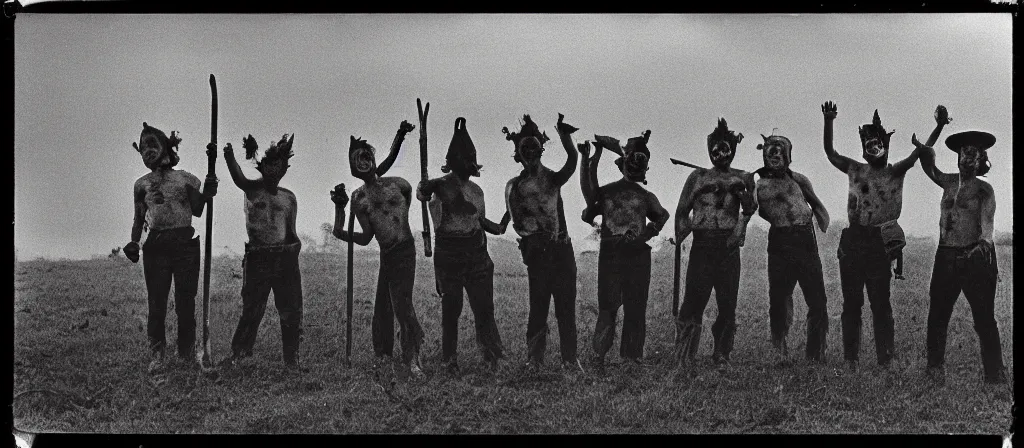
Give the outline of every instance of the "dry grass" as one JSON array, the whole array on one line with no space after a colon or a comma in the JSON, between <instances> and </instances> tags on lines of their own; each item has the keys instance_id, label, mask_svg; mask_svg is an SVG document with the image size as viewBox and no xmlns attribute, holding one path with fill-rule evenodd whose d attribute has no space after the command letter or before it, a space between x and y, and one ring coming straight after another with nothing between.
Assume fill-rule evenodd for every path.
<instances>
[{"instance_id":1,"label":"dry grass","mask_svg":"<svg viewBox=\"0 0 1024 448\"><path fill-rule=\"evenodd\" d=\"M393 369L374 369L369 331L377 262L370 252L358 257L352 368L344 367L344 256L311 252L302 256L306 338L300 352L308 373L286 371L280 359L280 332L276 312L270 304L257 341L255 359L244 367L223 371L217 381L202 376L196 369L175 365L166 384L157 389L147 383L146 306L142 268L121 258L80 261L24 261L15 265L14 427L27 432L178 433L991 433L1007 434L1011 423L1012 389L982 385L977 341L967 302L959 300L950 327L946 386L933 386L922 380L928 285L935 243L912 239L906 255L905 281L894 281L893 298L899 358L892 372L882 372L874 366L870 309L865 305L864 368L854 375L843 371L841 359L841 307L835 251L838 228L820 240L831 316L828 364L815 367L800 360L790 367L774 367L769 349L763 232L752 228L744 253L734 367L724 374L710 368L710 341L703 337L697 376L675 378L670 368L672 251L655 252L648 320L647 367L637 370L615 365L604 375L563 376L557 366L558 345L553 314L549 320L548 368L534 375L521 371L528 308L525 271L513 242L491 239L491 252L496 264L495 299L500 331L511 358L496 375L487 375L477 361L471 311L466 306L459 331L463 377L453 379L440 369L440 303L434 292L431 259L418 259L415 305L427 336L423 352L427 379L414 384L397 377ZM240 259L222 257L214 260L211 299L214 355L224 357L240 311ZM579 254L578 336L581 356L588 356L596 311L596 253ZM995 299L1005 361L1012 372L1012 246L999 246L1001 279ZM798 289L790 345L802 354L805 307ZM168 342L175 338L174 312L169 310ZM716 313L713 299L704 318L709 326Z\"/></svg>"}]
</instances>

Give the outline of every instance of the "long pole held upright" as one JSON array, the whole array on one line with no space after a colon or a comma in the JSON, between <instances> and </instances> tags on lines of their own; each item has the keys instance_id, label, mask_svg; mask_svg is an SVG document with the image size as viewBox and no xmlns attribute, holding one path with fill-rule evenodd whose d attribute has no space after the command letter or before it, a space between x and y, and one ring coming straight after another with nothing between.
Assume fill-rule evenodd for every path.
<instances>
[{"instance_id":1,"label":"long pole held upright","mask_svg":"<svg viewBox=\"0 0 1024 448\"><path fill-rule=\"evenodd\" d=\"M673 297L673 307L672 311L673 317L677 315L679 305L680 285L681 252L681 244L674 240L670 242L675 246L674 263L674 274Z\"/></svg>"},{"instance_id":2,"label":"long pole held upright","mask_svg":"<svg viewBox=\"0 0 1024 448\"><path fill-rule=\"evenodd\" d=\"M420 150L421 180L425 181L429 180L427 169L427 115L429 111L429 102L424 109L418 97L417 102L420 130ZM423 222L423 237L425 257L432 257L432 248L429 211L426 201L421 201L421 211Z\"/></svg>"},{"instance_id":3,"label":"long pole held upright","mask_svg":"<svg viewBox=\"0 0 1024 448\"><path fill-rule=\"evenodd\" d=\"M206 210L205 252L204 269L203 306L202 349L200 360L201 366L207 367L212 365L212 357L209 334L209 298L211 271L212 249L213 209L213 197L207 199ZM217 139L217 117L218 105L216 83L215 76L210 74L210 83L212 99L211 132L211 141L216 147ZM216 150L208 152L208 177L215 178Z\"/></svg>"},{"instance_id":4,"label":"long pole held upright","mask_svg":"<svg viewBox=\"0 0 1024 448\"><path fill-rule=\"evenodd\" d=\"M351 367L350 359L352 344L352 325L353 303L354 271L354 242L352 236L354 233L354 217L355 219L354 207L350 207L348 223L349 232L347 272L346 327L346 345L345 362L347 367Z\"/></svg>"}]
</instances>

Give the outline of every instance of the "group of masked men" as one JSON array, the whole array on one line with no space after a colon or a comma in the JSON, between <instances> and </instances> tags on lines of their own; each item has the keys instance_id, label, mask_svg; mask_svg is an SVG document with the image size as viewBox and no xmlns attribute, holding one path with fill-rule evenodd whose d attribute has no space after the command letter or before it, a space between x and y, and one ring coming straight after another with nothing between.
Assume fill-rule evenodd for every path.
<instances>
[{"instance_id":1,"label":"group of masked men","mask_svg":"<svg viewBox=\"0 0 1024 448\"><path fill-rule=\"evenodd\" d=\"M527 367L536 368L544 363L549 305L554 302L563 370L584 371L578 356L576 319L577 269L572 242L567 233L561 189L580 165L580 184L586 205L581 218L590 225L601 214L597 296L598 314L592 342L591 369L601 372L615 336L618 310L624 308L619 355L628 365L643 365L651 257L649 240L660 233L670 216L654 194L644 188L650 157L648 131L623 143L601 135L577 145L570 136L577 130L559 115L555 129L568 160L557 172L540 162L549 138L527 114L516 133L501 129L514 146L513 158L523 170L507 182L504 193L507 210L497 224L486 217L484 191L470 179L482 172L464 118L458 118L440 177L419 182L414 198L427 202L435 234L433 259L436 287L442 302L442 364L449 372L458 373L458 325L465 295L474 315L476 342L486 367L494 370L506 355L495 319L493 293L494 265L488 253L486 233L503 234L511 221L528 274L530 307L526 333ZM935 112L936 127L923 145L913 136L913 153L895 164L888 163L890 137L875 110L873 121L859 128L865 164L841 155L833 147L833 124L838 108L830 102L823 104L825 152L830 163L849 176L848 227L843 230L837 253L843 297L842 334L844 358L851 370L857 370L865 288L871 308L878 365L890 366L895 356L890 278L901 273L905 239L899 225L904 177L919 158L926 175L943 190L939 241L931 280L927 335L927 375L942 380L948 323L961 290L970 304L980 345L984 377L989 383L1007 381L993 305L998 274L993 240L994 188L977 178L990 170L987 151L996 141L989 132L967 131L948 136L945 144L958 155L958 173L943 173L936 167L933 146L950 118L942 105ZM681 367L693 366L702 331L702 316L714 289L719 314L711 327L712 363L726 369L734 343L741 248L749 219L756 212L770 224L768 239L768 289L771 342L781 363L789 359L787 335L793 321L793 290L799 282L807 305L805 357L811 362L824 363L829 317L814 224L824 233L831 219L806 176L791 170L792 142L783 135L762 136L763 167L751 173L730 166L742 138L721 119L706 140L711 169L680 162L694 168L683 186L675 216L675 245L692 236L683 300L676 317L675 359ZM173 278L178 326L177 353L183 360L195 359L195 302L199 273L199 242L190 221L217 192L217 178L208 176L200 191L200 179L175 167L179 138L144 124L137 150L151 172L138 179L134 186L135 220L125 255L136 263L142 250L149 305L148 335L151 354L150 373L166 369L164 324L168 292ZM415 128L403 120L387 156L378 166L374 146L352 136L348 156L352 174L364 183L348 196L342 183L329 193L336 209L333 236L365 246L376 236L381 252L372 327L373 350L380 360L392 359L397 320L402 364L412 376L424 376L419 356L424 335L412 301L417 256L408 217L414 190L406 179L384 176L395 160L405 135ZM254 160L261 177L254 180L243 175L229 142L223 151L231 179L243 191L247 236L243 261L242 310L231 344L230 364L250 356L271 290L279 313L284 363L297 367L302 330L302 290L298 256L301 246L295 230L297 203L294 193L278 185L288 169L294 136L285 135L257 160L258 145L251 135L243 139L247 159ZM613 152L622 178L600 186L596 172L603 149ZM349 203L362 232L344 226L346 207ZM216 158L216 144L207 145L208 156ZM144 228L149 228L144 246L138 246ZM427 116L420 114L421 133Z\"/></svg>"}]
</instances>

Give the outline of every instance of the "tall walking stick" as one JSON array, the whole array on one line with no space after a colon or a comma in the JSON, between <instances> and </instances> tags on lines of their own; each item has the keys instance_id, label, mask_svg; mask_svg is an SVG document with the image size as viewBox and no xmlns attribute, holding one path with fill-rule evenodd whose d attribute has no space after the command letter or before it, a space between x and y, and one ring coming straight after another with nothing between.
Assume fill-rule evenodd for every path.
<instances>
[{"instance_id":1,"label":"tall walking stick","mask_svg":"<svg viewBox=\"0 0 1024 448\"><path fill-rule=\"evenodd\" d=\"M418 97L417 102L420 130L420 151L421 181L428 181L427 162L427 115L429 111L429 102L424 109ZM423 222L423 236L425 257L432 257L430 221L427 203L426 201L421 201L421 211Z\"/></svg>"},{"instance_id":2,"label":"tall walking stick","mask_svg":"<svg viewBox=\"0 0 1024 448\"><path fill-rule=\"evenodd\" d=\"M672 311L673 317L677 315L679 305L680 283L681 253L681 243L670 239L670 243L675 246L674 263L674 274L673 297L673 306Z\"/></svg>"},{"instance_id":3,"label":"tall walking stick","mask_svg":"<svg viewBox=\"0 0 1024 448\"><path fill-rule=\"evenodd\" d=\"M352 344L352 324L353 304L354 268L353 264L354 260L354 242L353 238L354 230L354 217L355 219L354 207L350 207L350 212L348 222L349 231L347 273L346 326L346 348L345 361L347 367L351 367L350 359Z\"/></svg>"},{"instance_id":4,"label":"tall walking stick","mask_svg":"<svg viewBox=\"0 0 1024 448\"><path fill-rule=\"evenodd\" d=\"M203 310L202 345L200 363L203 368L212 366L212 355L209 334L209 298L211 271L213 215L213 197L207 198L206 211L205 254L204 267ZM215 76L210 74L210 83L212 99L211 126L211 141L216 147L217 137L217 115L218 105L216 83ZM208 169L207 178L215 178L216 150L208 151Z\"/></svg>"}]
</instances>

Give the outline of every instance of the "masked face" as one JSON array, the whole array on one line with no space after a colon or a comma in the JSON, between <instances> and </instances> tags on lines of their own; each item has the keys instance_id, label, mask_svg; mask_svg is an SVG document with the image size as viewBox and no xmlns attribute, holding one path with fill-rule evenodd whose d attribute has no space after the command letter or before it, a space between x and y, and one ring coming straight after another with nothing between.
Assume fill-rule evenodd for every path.
<instances>
[{"instance_id":1,"label":"masked face","mask_svg":"<svg viewBox=\"0 0 1024 448\"><path fill-rule=\"evenodd\" d=\"M789 163L788 163L785 146L779 142L769 142L763 149L763 155L764 165L770 169L775 170L779 170L787 168Z\"/></svg>"},{"instance_id":2,"label":"masked face","mask_svg":"<svg viewBox=\"0 0 1024 448\"><path fill-rule=\"evenodd\" d=\"M871 138L862 143L863 149L863 157L869 164L876 165L884 165L887 160L887 153L888 151L883 141L877 138Z\"/></svg>"},{"instance_id":3,"label":"masked face","mask_svg":"<svg viewBox=\"0 0 1024 448\"><path fill-rule=\"evenodd\" d=\"M543 149L538 139L534 137L528 137L521 140L518 150L518 155L522 162L529 164L538 161L542 155Z\"/></svg>"},{"instance_id":4,"label":"masked face","mask_svg":"<svg viewBox=\"0 0 1024 448\"><path fill-rule=\"evenodd\" d=\"M735 154L734 149L725 141L720 140L714 143L714 144L709 150L710 159L713 165L720 168L727 168L730 166Z\"/></svg>"},{"instance_id":5,"label":"masked face","mask_svg":"<svg viewBox=\"0 0 1024 448\"><path fill-rule=\"evenodd\" d=\"M277 183L284 177L289 167L286 159L275 158L268 160L264 159L261 163L260 170L265 180L272 183Z\"/></svg>"},{"instance_id":6,"label":"masked face","mask_svg":"<svg viewBox=\"0 0 1024 448\"><path fill-rule=\"evenodd\" d=\"M961 173L974 175L978 170L982 163L982 151L977 147L970 145L966 145L960 149L958 159L958 166Z\"/></svg>"},{"instance_id":7,"label":"masked face","mask_svg":"<svg viewBox=\"0 0 1024 448\"><path fill-rule=\"evenodd\" d=\"M376 172L376 168L375 157L372 148L361 147L350 152L350 170L354 177L363 178Z\"/></svg>"},{"instance_id":8,"label":"masked face","mask_svg":"<svg viewBox=\"0 0 1024 448\"><path fill-rule=\"evenodd\" d=\"M142 157L144 163L148 168L153 169L161 165L165 158L165 149L158 138L153 135L149 134L142 137L139 147L139 152Z\"/></svg>"},{"instance_id":9,"label":"masked face","mask_svg":"<svg viewBox=\"0 0 1024 448\"><path fill-rule=\"evenodd\" d=\"M625 177L632 181L644 181L646 173L648 169L648 163L649 159L647 153L640 151L633 151L626 154L623 158L622 167L622 171Z\"/></svg>"}]
</instances>

